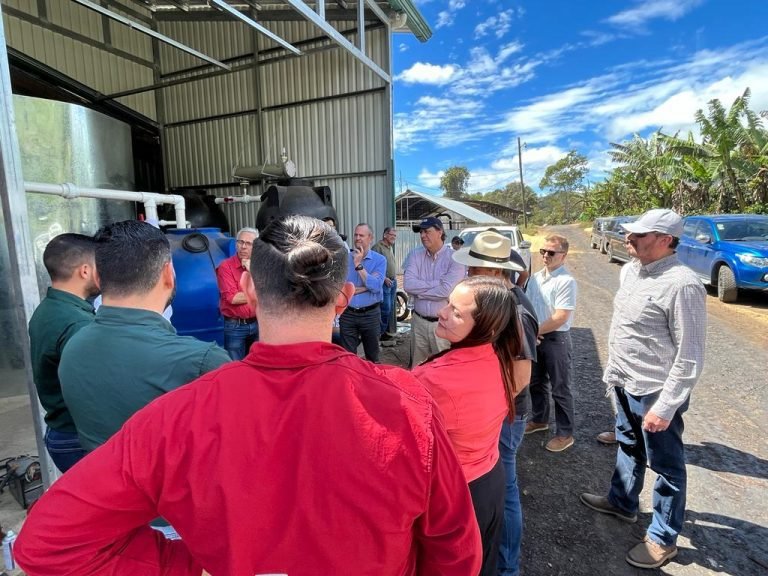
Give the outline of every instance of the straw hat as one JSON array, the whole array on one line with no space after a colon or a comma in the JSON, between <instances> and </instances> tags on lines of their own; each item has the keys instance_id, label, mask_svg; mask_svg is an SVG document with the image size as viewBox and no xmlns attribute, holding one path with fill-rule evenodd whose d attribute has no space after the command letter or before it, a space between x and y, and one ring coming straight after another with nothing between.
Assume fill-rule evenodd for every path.
<instances>
[{"instance_id":1,"label":"straw hat","mask_svg":"<svg viewBox=\"0 0 768 576\"><path fill-rule=\"evenodd\" d=\"M516 271L526 271L517 264L510 261L510 253L512 248L510 239L497 232L491 231L485 231L477 234L474 240L469 248L463 248L453 253L452 258L457 262L464 265L474 267L498 268Z\"/></svg>"}]
</instances>

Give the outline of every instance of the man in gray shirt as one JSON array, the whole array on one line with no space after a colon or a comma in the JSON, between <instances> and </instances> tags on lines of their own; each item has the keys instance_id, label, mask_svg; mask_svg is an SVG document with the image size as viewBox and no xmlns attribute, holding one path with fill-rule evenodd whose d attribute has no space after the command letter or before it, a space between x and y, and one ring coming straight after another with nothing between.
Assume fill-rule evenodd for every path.
<instances>
[{"instance_id":1,"label":"man in gray shirt","mask_svg":"<svg viewBox=\"0 0 768 576\"><path fill-rule=\"evenodd\" d=\"M684 521L687 480L683 439L683 415L688 407L690 394L703 369L706 328L706 293L696 274L678 261L675 251L683 228L680 216L668 209L655 209L647 212L635 222L621 225L626 229L628 254L634 259L622 268L620 286L614 301L614 312L609 338L609 358L603 378L611 393L615 394L617 409L615 434L619 444L616 465L607 497L584 493L580 500L588 507L630 523L636 522L646 464L658 475L653 490L653 517L643 542L632 548L626 556L627 563L640 568L656 568L677 555L676 541Z\"/></svg>"},{"instance_id":2,"label":"man in gray shirt","mask_svg":"<svg viewBox=\"0 0 768 576\"><path fill-rule=\"evenodd\" d=\"M404 288L413 304L413 314L411 320L411 366L416 366L430 356L448 348L450 344L447 340L437 337L434 333L438 318L437 314L448 302L448 297L453 289L466 275L465 267L452 259L453 249L444 243L446 237L441 220L435 217L428 217L413 227L413 231L420 234L422 246L411 251L407 257L404 273Z\"/></svg>"}]
</instances>

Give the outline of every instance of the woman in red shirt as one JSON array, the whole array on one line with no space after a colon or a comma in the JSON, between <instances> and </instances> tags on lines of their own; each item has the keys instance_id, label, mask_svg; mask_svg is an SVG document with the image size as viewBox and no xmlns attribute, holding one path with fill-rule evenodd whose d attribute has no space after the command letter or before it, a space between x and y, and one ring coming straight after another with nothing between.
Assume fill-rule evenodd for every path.
<instances>
[{"instance_id":1,"label":"woman in red shirt","mask_svg":"<svg viewBox=\"0 0 768 576\"><path fill-rule=\"evenodd\" d=\"M483 544L483 562L480 576L495 576L499 541L504 512L505 476L498 449L499 436L504 418L514 418L514 397L517 393L513 375L513 364L520 351L521 345L516 307L511 291L497 278L479 276L466 279L455 287L449 298L449 304L439 312L436 335L451 342L451 347L414 369L414 375L427 386L439 407L450 439L457 454L470 490Z\"/></svg>"}]
</instances>

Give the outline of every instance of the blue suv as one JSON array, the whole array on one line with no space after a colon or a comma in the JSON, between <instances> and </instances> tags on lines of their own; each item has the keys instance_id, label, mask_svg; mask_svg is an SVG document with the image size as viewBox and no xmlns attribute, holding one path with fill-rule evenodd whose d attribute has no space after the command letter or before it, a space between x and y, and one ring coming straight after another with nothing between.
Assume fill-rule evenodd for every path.
<instances>
[{"instance_id":1,"label":"blue suv","mask_svg":"<svg viewBox=\"0 0 768 576\"><path fill-rule=\"evenodd\" d=\"M739 289L761 290L768 293L768 215L747 215L725 214L720 215L692 216L684 219L684 229L677 252L680 260L696 272L704 283L717 288L718 298L724 302L736 302Z\"/></svg>"}]
</instances>

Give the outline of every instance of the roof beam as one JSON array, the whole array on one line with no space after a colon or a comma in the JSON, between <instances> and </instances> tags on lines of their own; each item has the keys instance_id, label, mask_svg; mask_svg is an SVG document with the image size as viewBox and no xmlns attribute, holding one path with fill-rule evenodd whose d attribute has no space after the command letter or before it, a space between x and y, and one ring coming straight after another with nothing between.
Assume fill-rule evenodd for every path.
<instances>
[{"instance_id":1,"label":"roof beam","mask_svg":"<svg viewBox=\"0 0 768 576\"><path fill-rule=\"evenodd\" d=\"M223 0L210 0L216 5L243 22L252 27L275 42L297 55L301 55L301 51L252 19L230 5Z\"/></svg>"},{"instance_id":2,"label":"roof beam","mask_svg":"<svg viewBox=\"0 0 768 576\"><path fill-rule=\"evenodd\" d=\"M109 10L89 0L72 0L83 6L108 17L129 27L159 40L176 48L224 69L229 70L229 66L175 40L157 32L130 19Z\"/></svg>"},{"instance_id":3,"label":"roof beam","mask_svg":"<svg viewBox=\"0 0 768 576\"><path fill-rule=\"evenodd\" d=\"M391 83L391 76L379 66L364 53L342 35L324 19L323 19L302 0L284 0L307 19L319 27L331 39L346 50L386 82ZM364 34L364 29L360 29L357 33Z\"/></svg>"}]
</instances>

